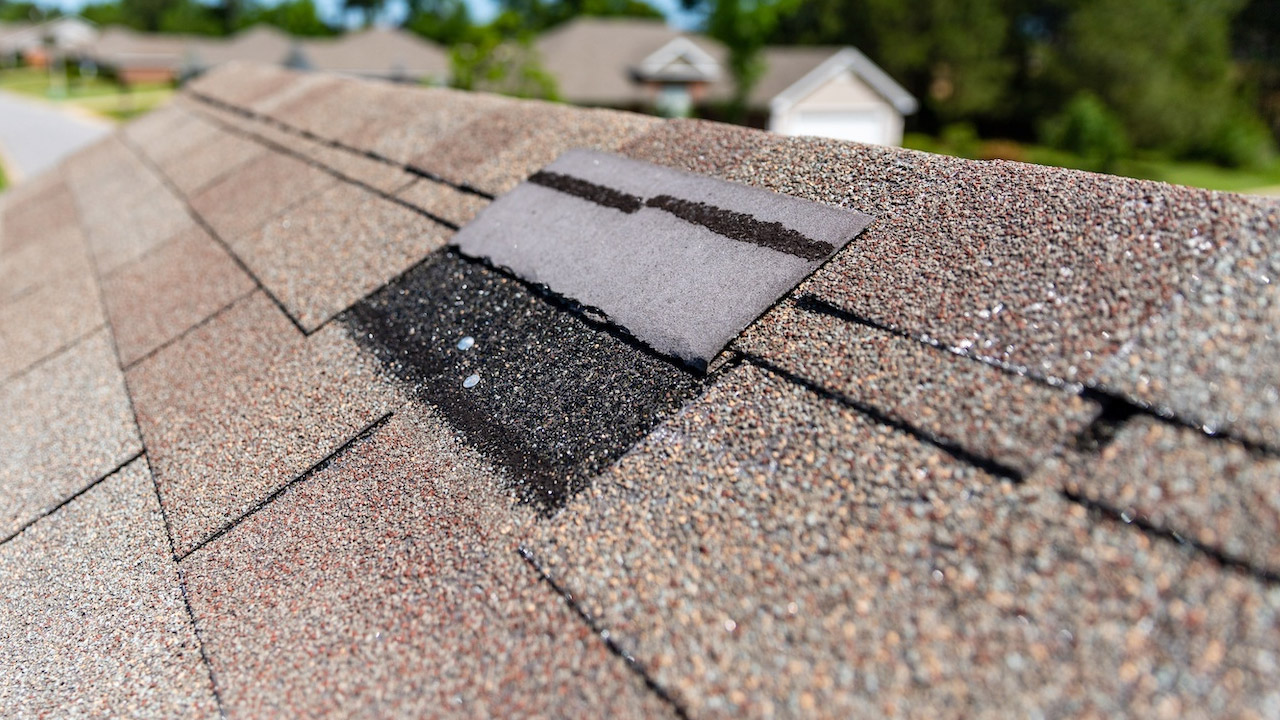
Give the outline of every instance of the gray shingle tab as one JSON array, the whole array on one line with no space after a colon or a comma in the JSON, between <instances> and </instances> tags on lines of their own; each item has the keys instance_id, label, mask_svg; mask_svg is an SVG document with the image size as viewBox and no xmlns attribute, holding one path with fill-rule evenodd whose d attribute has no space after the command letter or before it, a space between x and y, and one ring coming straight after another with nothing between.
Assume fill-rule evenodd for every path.
<instances>
[{"instance_id":1,"label":"gray shingle tab","mask_svg":"<svg viewBox=\"0 0 1280 720\"><path fill-rule=\"evenodd\" d=\"M565 153L535 178L500 198L454 238L464 254L481 257L601 312L654 349L704 368L738 332L872 222L870 216L598 152L576 150Z\"/></svg>"}]
</instances>

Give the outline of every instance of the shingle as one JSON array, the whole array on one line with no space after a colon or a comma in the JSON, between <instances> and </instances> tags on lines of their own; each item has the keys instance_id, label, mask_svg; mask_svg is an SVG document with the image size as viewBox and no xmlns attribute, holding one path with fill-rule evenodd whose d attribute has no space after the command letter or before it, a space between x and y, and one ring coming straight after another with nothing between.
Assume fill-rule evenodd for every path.
<instances>
[{"instance_id":1,"label":"shingle","mask_svg":"<svg viewBox=\"0 0 1280 720\"><path fill-rule=\"evenodd\" d=\"M435 145L449 138L455 138L468 146L481 147L489 138L466 136L466 128L469 121L490 117L490 113L516 105L509 98L443 89L421 89L409 92L396 92L388 87L367 87L352 93L352 100L363 95L375 104L363 113L362 122L335 127L327 120L311 121L320 135L365 151L369 151L406 165L428 152L445 152L445 147ZM344 99L336 97L332 101L317 103L312 113L331 111ZM433 169L433 165L423 164L424 168Z\"/></svg>"},{"instance_id":2,"label":"shingle","mask_svg":"<svg viewBox=\"0 0 1280 720\"><path fill-rule=\"evenodd\" d=\"M53 182L43 182L38 189L27 192L10 198L4 213L5 236L4 245L0 245L6 256L26 248L45 244L51 236L62 235L71 230L79 230L75 201L68 184L60 178Z\"/></svg>"},{"instance_id":3,"label":"shingle","mask_svg":"<svg viewBox=\"0 0 1280 720\"><path fill-rule=\"evenodd\" d=\"M286 88L301 76L296 72L272 65L243 62L231 62L220 67L216 72L207 73L187 84L189 91L235 107L245 108Z\"/></svg>"},{"instance_id":4,"label":"shingle","mask_svg":"<svg viewBox=\"0 0 1280 720\"><path fill-rule=\"evenodd\" d=\"M1224 196L1213 198L1212 206L1216 213L1213 241L1217 246L1164 311L1137 332L1133 341L1100 372L1101 382L1111 389L1195 423L1273 448L1280 448L1280 346L1280 295L1275 286L1280 277L1280 204L1274 200Z\"/></svg>"},{"instance_id":5,"label":"shingle","mask_svg":"<svg viewBox=\"0 0 1280 720\"><path fill-rule=\"evenodd\" d=\"M864 229L873 220L869 216L604 153L575 150L562 155L527 182L493 202L480 218L460 230L454 242L465 255L480 257L602 313L653 349L704 369L741 330Z\"/></svg>"},{"instance_id":6,"label":"shingle","mask_svg":"<svg viewBox=\"0 0 1280 720\"><path fill-rule=\"evenodd\" d=\"M82 233L77 223L51 229L40 237L38 242L26 242L4 253L0 266L0 307L40 288L63 279L92 276L92 269Z\"/></svg>"},{"instance_id":7,"label":"shingle","mask_svg":"<svg viewBox=\"0 0 1280 720\"><path fill-rule=\"evenodd\" d=\"M433 144L420 142L405 157L407 163L437 175L450 182L469 186L494 194L506 193L535 171L551 162L566 150L574 148L614 150L629 139L660 122L652 117L605 110L588 110L547 103L530 102L506 106L479 116Z\"/></svg>"},{"instance_id":8,"label":"shingle","mask_svg":"<svg viewBox=\"0 0 1280 720\"><path fill-rule=\"evenodd\" d=\"M370 158L359 153L307 138L297 133L286 132L258 123L247 123L242 127L246 131L256 134L345 178L349 181L363 184L383 193L392 195L415 180L415 176L395 165Z\"/></svg>"},{"instance_id":9,"label":"shingle","mask_svg":"<svg viewBox=\"0 0 1280 720\"><path fill-rule=\"evenodd\" d=\"M655 125L648 131L635 137L620 147L617 152L624 156L696 173L718 177L724 177L754 153L776 140L773 136L758 130L700 120L674 119Z\"/></svg>"},{"instance_id":10,"label":"shingle","mask_svg":"<svg viewBox=\"0 0 1280 720\"><path fill-rule=\"evenodd\" d=\"M40 361L78 341L104 323L105 319L99 300L98 285L91 274L76 273L36 288L0 306L0 381L21 373Z\"/></svg>"},{"instance_id":11,"label":"shingle","mask_svg":"<svg viewBox=\"0 0 1280 720\"><path fill-rule=\"evenodd\" d=\"M342 183L276 216L257 232L232 242L232 248L309 332L405 270L448 241L452 231L411 210L351 185Z\"/></svg>"},{"instance_id":12,"label":"shingle","mask_svg":"<svg viewBox=\"0 0 1280 720\"><path fill-rule=\"evenodd\" d=\"M1280 700L1274 650L1280 646L1280 597L1273 588L1178 546L1096 517L1035 483L1020 486L995 480L899 433L749 366L730 373L705 396L658 429L560 515L532 530L531 551L558 583L693 716L790 715L957 717L977 716L1198 715L1264 714Z\"/></svg>"},{"instance_id":13,"label":"shingle","mask_svg":"<svg viewBox=\"0 0 1280 720\"><path fill-rule=\"evenodd\" d=\"M1221 552L1225 556L1280 574L1280 459L1253 452L1232 441L1207 437L1202 432L1140 417L1128 422L1098 457L1070 458L1040 472L1040 479L1057 481L1068 491L1117 510L1136 521L1146 522Z\"/></svg>"},{"instance_id":14,"label":"shingle","mask_svg":"<svg viewBox=\"0 0 1280 720\"><path fill-rule=\"evenodd\" d=\"M122 377L107 332L103 329L19 377L0 384L0 489L0 539L8 536L99 478L141 450Z\"/></svg>"},{"instance_id":15,"label":"shingle","mask_svg":"<svg viewBox=\"0 0 1280 720\"><path fill-rule=\"evenodd\" d=\"M463 192L445 184L426 179L421 179L400 191L396 197L431 214L460 226L470 223L480 211L487 207L490 201L484 197L471 193Z\"/></svg>"},{"instance_id":16,"label":"shingle","mask_svg":"<svg viewBox=\"0 0 1280 720\"><path fill-rule=\"evenodd\" d=\"M384 112L395 114L390 105L399 93L389 92L389 88L345 78L323 76L325 81L309 87L300 94L296 92L281 93L270 102L259 104L264 115L290 127L330 141L348 139L350 132L359 131L364 125L377 119ZM400 117L405 122L409 117Z\"/></svg>"},{"instance_id":17,"label":"shingle","mask_svg":"<svg viewBox=\"0 0 1280 720\"><path fill-rule=\"evenodd\" d=\"M186 607L145 460L139 458L0 548L0 648L6 660L0 664L0 713L8 717L219 717L210 678Z\"/></svg>"},{"instance_id":18,"label":"shingle","mask_svg":"<svg viewBox=\"0 0 1280 720\"><path fill-rule=\"evenodd\" d=\"M904 150L815 139L771 137L768 145L725 174L729 178L787 194L876 214L879 221L799 288L860 317L919 336L928 335L946 346L969 346L976 354L1070 381L1090 380L1101 365L1183 286L1195 269L1232 230L1226 211L1235 201L1204 191L1059 169L1005 162L977 163Z\"/></svg>"},{"instance_id":19,"label":"shingle","mask_svg":"<svg viewBox=\"0 0 1280 720\"><path fill-rule=\"evenodd\" d=\"M176 162L181 162L191 154L199 152L208 143L216 138L218 134L216 127L198 115L180 107L175 107L176 115L160 133L158 127L155 132L144 133L147 137L139 137L140 133L131 132L133 125L125 125L124 136L130 141L129 145L146 155L154 163L163 166Z\"/></svg>"},{"instance_id":20,"label":"shingle","mask_svg":"<svg viewBox=\"0 0 1280 720\"><path fill-rule=\"evenodd\" d=\"M444 714L524 716L659 716L666 709L518 556L501 523L516 511L500 493L493 472L428 410L398 414L385 425L183 563L192 601L230 715L411 717Z\"/></svg>"},{"instance_id":21,"label":"shingle","mask_svg":"<svg viewBox=\"0 0 1280 720\"><path fill-rule=\"evenodd\" d=\"M637 348L534 295L520 283L452 253L440 253L354 307L343 319L352 337L376 356L388 373L400 379L415 397L436 407L490 459L508 469L520 498L553 508L698 391L699 381L693 374Z\"/></svg>"},{"instance_id":22,"label":"shingle","mask_svg":"<svg viewBox=\"0 0 1280 720\"><path fill-rule=\"evenodd\" d=\"M313 465L387 411L392 395L373 365L337 328L329 328L304 339L262 292L253 294L128 371L127 377L142 433L173 531L177 553L182 555Z\"/></svg>"},{"instance_id":23,"label":"shingle","mask_svg":"<svg viewBox=\"0 0 1280 720\"><path fill-rule=\"evenodd\" d=\"M263 146L220 130L215 130L209 136L202 139L198 146L187 152L159 163L160 168L179 190L187 196L196 195L203 188L235 168L252 160L266 152Z\"/></svg>"},{"instance_id":24,"label":"shingle","mask_svg":"<svg viewBox=\"0 0 1280 720\"><path fill-rule=\"evenodd\" d=\"M121 268L103 280L103 295L122 362L127 366L161 346L255 288L255 284L203 229L196 227L186 233L181 234L147 255Z\"/></svg>"},{"instance_id":25,"label":"shingle","mask_svg":"<svg viewBox=\"0 0 1280 720\"><path fill-rule=\"evenodd\" d=\"M285 210L335 185L338 181L332 176L301 161L276 152L270 152L242 165L207 187L192 199L192 206L223 240L233 245L245 236L257 232L273 217Z\"/></svg>"},{"instance_id":26,"label":"shingle","mask_svg":"<svg viewBox=\"0 0 1280 720\"><path fill-rule=\"evenodd\" d=\"M1100 411L1098 405L1077 395L1008 373L952 352L851 321L784 303L753 324L733 346L815 384L836 392L895 421L905 423L979 457L995 461L1023 473L1030 473L1058 444L1078 436Z\"/></svg>"},{"instance_id":27,"label":"shingle","mask_svg":"<svg viewBox=\"0 0 1280 720\"><path fill-rule=\"evenodd\" d=\"M109 139L100 154L79 156L69 164L68 170L88 242L99 273L107 273L143 255L175 235L192 227L193 223L184 203L137 157L116 138Z\"/></svg>"}]
</instances>

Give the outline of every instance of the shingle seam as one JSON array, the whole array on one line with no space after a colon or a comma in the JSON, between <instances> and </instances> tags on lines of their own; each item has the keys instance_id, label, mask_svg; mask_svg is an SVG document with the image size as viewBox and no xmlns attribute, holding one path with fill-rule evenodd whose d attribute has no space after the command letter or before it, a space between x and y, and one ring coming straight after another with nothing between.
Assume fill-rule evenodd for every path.
<instances>
[{"instance_id":1,"label":"shingle seam","mask_svg":"<svg viewBox=\"0 0 1280 720\"><path fill-rule=\"evenodd\" d=\"M199 541L191 549L174 559L181 564L196 552L229 533L246 520L267 507L295 486L325 469L352 447L374 434L394 416L395 411L388 411L371 422L324 457L263 499L239 516L231 520Z\"/></svg>"},{"instance_id":2,"label":"shingle seam","mask_svg":"<svg viewBox=\"0 0 1280 720\"><path fill-rule=\"evenodd\" d=\"M395 203L453 231L459 230L459 225L436 214L427 209L413 204L398 197L398 193L417 181L411 178L393 192L386 192L328 166L307 155L241 128L224 123L221 119L208 115L209 120L220 125L224 130L256 143L270 150L293 158L324 172L341 181L358 187L385 200ZM290 207L294 207L299 203L294 203Z\"/></svg>"},{"instance_id":3,"label":"shingle seam","mask_svg":"<svg viewBox=\"0 0 1280 720\"><path fill-rule=\"evenodd\" d=\"M970 352L962 348L946 345L926 335L918 335L857 315L807 293L794 299L793 304L798 309L861 325L987 366L1017 378L1031 381L1076 395L1100 405L1109 412L1118 412L1129 415L1144 415L1163 422L1195 430L1207 437L1237 443L1252 451L1273 456L1280 456L1280 448L1243 437L1231 432L1211 429L1192 418L1182 417L1172 410L1133 399L1094 384L1068 381L1039 373L1028 367L1004 362Z\"/></svg>"},{"instance_id":4,"label":"shingle seam","mask_svg":"<svg viewBox=\"0 0 1280 720\"><path fill-rule=\"evenodd\" d=\"M0 309L3 309L10 305L19 301L29 295L37 291L42 287L38 284L33 284L23 289L1 302L0 303Z\"/></svg>"},{"instance_id":5,"label":"shingle seam","mask_svg":"<svg viewBox=\"0 0 1280 720\"><path fill-rule=\"evenodd\" d=\"M131 361L128 365L124 366L123 370L127 372L185 338L193 332L209 324L237 304L256 293L260 290L255 287L233 299L215 310L203 319L187 328L175 336L158 345L143 355Z\"/></svg>"},{"instance_id":6,"label":"shingle seam","mask_svg":"<svg viewBox=\"0 0 1280 720\"><path fill-rule=\"evenodd\" d=\"M622 660L629 670L638 675L646 687L668 706L679 719L686 720L690 717L684 705L671 693L655 680L639 660L622 648L613 638L608 630L602 628L599 623L578 604L571 593L561 586L544 570L531 551L525 545L520 545L516 552L538 575L568 606L574 613L605 645L610 652Z\"/></svg>"},{"instance_id":7,"label":"shingle seam","mask_svg":"<svg viewBox=\"0 0 1280 720\"><path fill-rule=\"evenodd\" d=\"M121 135L122 142L153 174L157 176L167 189L183 206L191 219L195 222L218 243L237 265L276 306L304 337L310 334L275 294L270 291L261 280L220 235L188 201L167 176L130 140Z\"/></svg>"},{"instance_id":8,"label":"shingle seam","mask_svg":"<svg viewBox=\"0 0 1280 720\"><path fill-rule=\"evenodd\" d=\"M401 163L372 151L347 145L336 139L321 136L303 128L296 127L278 119L243 108L194 91L188 91L189 97L204 103L261 123L275 127L295 135L324 144L330 147L370 159L394 167L403 171L450 187L461 192L475 195L490 200L495 199L495 195L465 183L454 182L428 170L411 164Z\"/></svg>"},{"instance_id":9,"label":"shingle seam","mask_svg":"<svg viewBox=\"0 0 1280 720\"><path fill-rule=\"evenodd\" d=\"M993 459L976 454L957 444L901 419L893 417L876 408L782 368L762 357L744 351L743 356L747 363L828 400L834 401L859 413L876 423L906 433L919 441L943 451L960 461L996 476L1020 483L1025 480L1025 472Z\"/></svg>"},{"instance_id":10,"label":"shingle seam","mask_svg":"<svg viewBox=\"0 0 1280 720\"><path fill-rule=\"evenodd\" d=\"M33 361L24 367L14 372L0 380L0 386L6 385L11 382L31 373L46 363L73 349L82 342L108 326L104 321L94 326L80 335Z\"/></svg>"},{"instance_id":11,"label":"shingle seam","mask_svg":"<svg viewBox=\"0 0 1280 720\"><path fill-rule=\"evenodd\" d=\"M145 450L138 450L105 474L95 479L46 510L36 517L25 523L9 535L0 540L0 547L13 540L41 520L52 515L85 493L105 480L117 474L133 462L144 455Z\"/></svg>"},{"instance_id":12,"label":"shingle seam","mask_svg":"<svg viewBox=\"0 0 1280 720\"><path fill-rule=\"evenodd\" d=\"M170 558L173 563L185 609L192 625L202 661L208 674L211 688L221 719L226 720L227 716L223 699L216 675L205 648L204 638L190 601L183 570L178 560L171 525L161 497L158 481L151 467L149 456L144 456L152 487L165 529L170 552Z\"/></svg>"},{"instance_id":13,"label":"shingle seam","mask_svg":"<svg viewBox=\"0 0 1280 720\"><path fill-rule=\"evenodd\" d=\"M1108 520L1134 527L1146 535L1161 541L1170 542L1203 554L1221 566L1241 573L1268 584L1280 584L1280 570L1257 565L1247 560L1230 554L1221 549L1188 537L1168 528L1127 512L1104 501L1073 490L1063 488L1058 491L1064 499L1099 514Z\"/></svg>"}]
</instances>

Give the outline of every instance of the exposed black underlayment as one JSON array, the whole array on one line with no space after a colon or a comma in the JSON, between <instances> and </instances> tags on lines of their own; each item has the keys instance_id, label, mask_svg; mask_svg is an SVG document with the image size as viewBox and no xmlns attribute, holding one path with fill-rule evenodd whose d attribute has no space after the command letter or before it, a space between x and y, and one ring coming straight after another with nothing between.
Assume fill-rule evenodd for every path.
<instances>
[{"instance_id":1,"label":"exposed black underlayment","mask_svg":"<svg viewBox=\"0 0 1280 720\"><path fill-rule=\"evenodd\" d=\"M432 404L489 459L510 471L515 495L547 512L557 509L662 420L694 398L703 387L703 379L680 366L633 345L540 297L519 281L448 251L440 251L339 317L355 340L375 355L386 370L404 382L418 400ZM463 385L472 374L479 378L472 388ZM459 350L459 342L469 337L474 344Z\"/></svg>"},{"instance_id":2,"label":"exposed black underlayment","mask_svg":"<svg viewBox=\"0 0 1280 720\"><path fill-rule=\"evenodd\" d=\"M697 224L725 237L775 250L811 261L823 259L835 252L836 247L829 243L811 239L799 232L776 222L759 220L749 214L723 209L701 202L682 199L666 195L660 195L646 201L646 206L662 210L691 223Z\"/></svg>"},{"instance_id":3,"label":"exposed black underlayment","mask_svg":"<svg viewBox=\"0 0 1280 720\"><path fill-rule=\"evenodd\" d=\"M584 180L560 173L545 171L540 171L527 178L529 182L586 200L601 206L616 209L628 214L635 213L644 206L643 198Z\"/></svg>"}]
</instances>

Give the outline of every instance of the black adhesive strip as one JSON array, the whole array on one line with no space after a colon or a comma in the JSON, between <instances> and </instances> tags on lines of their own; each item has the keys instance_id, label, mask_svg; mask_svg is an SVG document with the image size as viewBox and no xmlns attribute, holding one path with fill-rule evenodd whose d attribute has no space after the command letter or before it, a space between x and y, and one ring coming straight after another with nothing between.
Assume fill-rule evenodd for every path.
<instances>
[{"instance_id":1,"label":"black adhesive strip","mask_svg":"<svg viewBox=\"0 0 1280 720\"><path fill-rule=\"evenodd\" d=\"M646 201L646 206L665 211L688 222L700 225L727 238L768 248L811 261L820 260L835 252L836 248L829 243L814 240L777 222L762 221L750 215L715 207L705 203L681 199L666 195L660 195Z\"/></svg>"},{"instance_id":2,"label":"black adhesive strip","mask_svg":"<svg viewBox=\"0 0 1280 720\"><path fill-rule=\"evenodd\" d=\"M554 172L540 171L528 178L529 182L586 200L605 207L616 209L628 214L635 213L645 205L642 198L571 176Z\"/></svg>"}]
</instances>

